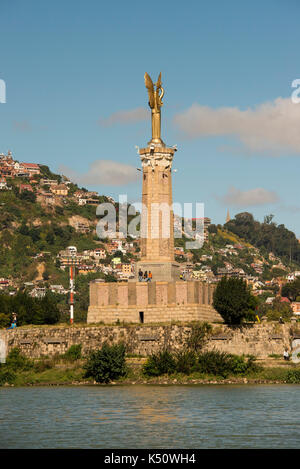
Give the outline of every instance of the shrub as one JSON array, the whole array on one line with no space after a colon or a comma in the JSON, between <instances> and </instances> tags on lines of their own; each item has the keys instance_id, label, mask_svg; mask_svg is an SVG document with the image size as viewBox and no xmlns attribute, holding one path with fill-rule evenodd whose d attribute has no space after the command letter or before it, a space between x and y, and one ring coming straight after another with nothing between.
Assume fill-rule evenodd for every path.
<instances>
[{"instance_id":1,"label":"shrub","mask_svg":"<svg viewBox=\"0 0 300 469\"><path fill-rule=\"evenodd\" d=\"M80 344L77 344L70 346L66 353L65 353L63 357L67 360L70 361L74 361L78 360L82 358L81 349L82 351L82 345Z\"/></svg>"},{"instance_id":2,"label":"shrub","mask_svg":"<svg viewBox=\"0 0 300 469\"><path fill-rule=\"evenodd\" d=\"M187 350L185 350L177 352L175 357L176 363L176 371L179 373L183 373L188 375L194 371L197 363L197 356L195 352L196 351L191 350L185 351Z\"/></svg>"},{"instance_id":3,"label":"shrub","mask_svg":"<svg viewBox=\"0 0 300 469\"><path fill-rule=\"evenodd\" d=\"M228 375L231 370L230 355L225 352L214 351L202 352L198 357L197 370L203 373L218 375L225 377Z\"/></svg>"},{"instance_id":4,"label":"shrub","mask_svg":"<svg viewBox=\"0 0 300 469\"><path fill-rule=\"evenodd\" d=\"M34 371L38 373L41 373L47 370L52 368L53 366L53 362L49 360L42 360L34 363Z\"/></svg>"},{"instance_id":5,"label":"shrub","mask_svg":"<svg viewBox=\"0 0 300 469\"><path fill-rule=\"evenodd\" d=\"M245 356L240 356L218 351L210 351L201 353L198 357L197 371L204 373L222 376L222 377L226 378L229 374L243 374L247 373L251 371L257 371L258 367L255 363L255 357L250 356L246 362Z\"/></svg>"},{"instance_id":6,"label":"shrub","mask_svg":"<svg viewBox=\"0 0 300 469\"><path fill-rule=\"evenodd\" d=\"M10 324L10 316L8 314L0 313L0 328L5 328L9 326Z\"/></svg>"},{"instance_id":7,"label":"shrub","mask_svg":"<svg viewBox=\"0 0 300 469\"><path fill-rule=\"evenodd\" d=\"M254 356L249 356L247 362L244 356L233 355L231 356L232 360L232 373L235 374L243 374L251 372L255 372L259 370L261 368L257 365L256 361L256 357Z\"/></svg>"},{"instance_id":8,"label":"shrub","mask_svg":"<svg viewBox=\"0 0 300 469\"><path fill-rule=\"evenodd\" d=\"M176 362L172 354L166 350L153 354L149 357L143 367L143 373L148 376L159 376L163 374L172 374L176 369Z\"/></svg>"},{"instance_id":9,"label":"shrub","mask_svg":"<svg viewBox=\"0 0 300 469\"><path fill-rule=\"evenodd\" d=\"M252 295L245 281L241 279L229 278L223 277L217 285L213 299L213 306L222 317L227 324L239 324L243 322L243 320L254 320L257 303L257 299Z\"/></svg>"},{"instance_id":10,"label":"shrub","mask_svg":"<svg viewBox=\"0 0 300 469\"><path fill-rule=\"evenodd\" d=\"M287 374L287 379L285 380L289 383L294 384L300 384L300 369L296 369L294 370L289 370Z\"/></svg>"},{"instance_id":11,"label":"shrub","mask_svg":"<svg viewBox=\"0 0 300 469\"><path fill-rule=\"evenodd\" d=\"M209 323L205 322L200 322L192 325L189 337L188 337L186 345L187 345L188 349L192 350L196 352L202 349L207 339L207 336L211 333L212 329L212 327Z\"/></svg>"},{"instance_id":12,"label":"shrub","mask_svg":"<svg viewBox=\"0 0 300 469\"><path fill-rule=\"evenodd\" d=\"M25 371L30 369L34 366L32 361L28 358L26 356L22 355L19 348L15 347L9 353L6 359L6 364L8 368L10 368L15 371L16 370Z\"/></svg>"},{"instance_id":13,"label":"shrub","mask_svg":"<svg viewBox=\"0 0 300 469\"><path fill-rule=\"evenodd\" d=\"M156 354L151 355L146 362L143 368L143 373L148 376L159 376L165 374L171 374L175 372L189 374L193 372L197 372L219 376L226 377L231 374L243 374L256 371L260 369L255 362L255 356L250 356L247 361L245 357L218 351L210 351L198 353L192 350L181 350L174 355L165 350Z\"/></svg>"},{"instance_id":14,"label":"shrub","mask_svg":"<svg viewBox=\"0 0 300 469\"><path fill-rule=\"evenodd\" d=\"M16 377L16 375L11 371L6 368L2 369L2 367L0 367L0 386L4 385L6 383L11 384L15 381Z\"/></svg>"},{"instance_id":15,"label":"shrub","mask_svg":"<svg viewBox=\"0 0 300 469\"><path fill-rule=\"evenodd\" d=\"M125 348L123 344L109 346L108 344L104 344L101 350L91 352L84 366L85 372L85 377L92 377L96 382L103 383L107 383L112 380L117 379L125 375L127 370L125 359Z\"/></svg>"}]
</instances>

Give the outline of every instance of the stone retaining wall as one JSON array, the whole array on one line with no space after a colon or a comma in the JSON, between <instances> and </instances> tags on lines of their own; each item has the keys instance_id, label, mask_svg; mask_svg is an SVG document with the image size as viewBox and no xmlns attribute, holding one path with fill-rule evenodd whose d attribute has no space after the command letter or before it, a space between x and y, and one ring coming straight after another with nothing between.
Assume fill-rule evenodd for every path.
<instances>
[{"instance_id":1,"label":"stone retaining wall","mask_svg":"<svg viewBox=\"0 0 300 469\"><path fill-rule=\"evenodd\" d=\"M104 342L112 343L124 342L128 353L142 355L147 355L165 348L172 350L177 350L183 346L190 333L191 325L158 325L138 326L111 326L63 327L59 326L53 327L24 327L13 330L0 330L0 342L5 345L7 352L14 347L19 347L24 354L31 357L52 356L65 353L71 345L82 344L82 350L84 354L94 349L101 347ZM224 325L213 325L213 333L205 348L210 350L215 349L237 354L252 354L260 358L266 358L272 354L282 355L285 347L292 349L293 335L290 324L264 323L241 327L231 328Z\"/></svg>"}]
</instances>

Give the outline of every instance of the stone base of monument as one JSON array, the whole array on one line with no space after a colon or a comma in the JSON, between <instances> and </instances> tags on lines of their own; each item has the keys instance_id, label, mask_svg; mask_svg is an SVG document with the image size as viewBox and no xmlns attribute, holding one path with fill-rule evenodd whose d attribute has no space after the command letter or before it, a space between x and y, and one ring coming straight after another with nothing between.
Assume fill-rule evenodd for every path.
<instances>
[{"instance_id":1,"label":"stone base of monument","mask_svg":"<svg viewBox=\"0 0 300 469\"><path fill-rule=\"evenodd\" d=\"M180 276L180 267L178 263L174 262L144 261L140 261L136 263L135 272L135 280L138 281L138 273L140 269L144 274L145 270L149 275L150 270L152 274L152 281L174 281L179 280Z\"/></svg>"},{"instance_id":2,"label":"stone base of monument","mask_svg":"<svg viewBox=\"0 0 300 469\"><path fill-rule=\"evenodd\" d=\"M97 323L112 324L125 322L130 323L159 323L177 321L198 321L223 322L220 316L212 306L214 285L196 281L178 281L124 282L102 283L104 282L95 280L90 283L90 305L88 310L87 323Z\"/></svg>"}]
</instances>

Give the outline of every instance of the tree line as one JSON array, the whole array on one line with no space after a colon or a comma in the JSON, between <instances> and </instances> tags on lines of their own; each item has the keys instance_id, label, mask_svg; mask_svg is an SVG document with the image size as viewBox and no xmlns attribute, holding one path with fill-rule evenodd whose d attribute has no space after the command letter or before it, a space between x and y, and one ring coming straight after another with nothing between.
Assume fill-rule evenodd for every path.
<instances>
[{"instance_id":1,"label":"tree line","mask_svg":"<svg viewBox=\"0 0 300 469\"><path fill-rule=\"evenodd\" d=\"M50 292L46 294L43 298L37 298L29 296L27 292L20 291L15 295L11 295L4 293L0 293L0 327L8 327L11 322L13 313L17 314L17 325L20 326L31 324L39 325L46 324L54 324L58 322L60 318L60 313L55 295Z\"/></svg>"},{"instance_id":2,"label":"tree line","mask_svg":"<svg viewBox=\"0 0 300 469\"><path fill-rule=\"evenodd\" d=\"M292 261L300 263L300 248L299 243L294 233L286 228L283 224L276 224L273 220L273 215L265 216L263 224L260 222L254 219L253 215L247 212L236 214L235 218L226 223L224 226L227 230L244 239L253 245L260 249L264 249L267 253L271 252L287 261Z\"/></svg>"}]
</instances>

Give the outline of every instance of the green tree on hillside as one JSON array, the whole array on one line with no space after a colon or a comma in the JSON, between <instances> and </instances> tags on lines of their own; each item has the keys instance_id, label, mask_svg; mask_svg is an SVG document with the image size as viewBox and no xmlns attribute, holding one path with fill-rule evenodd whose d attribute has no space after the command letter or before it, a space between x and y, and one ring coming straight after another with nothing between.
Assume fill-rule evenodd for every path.
<instances>
[{"instance_id":1,"label":"green tree on hillside","mask_svg":"<svg viewBox=\"0 0 300 469\"><path fill-rule=\"evenodd\" d=\"M296 299L300 294L300 278L296 278L293 282L288 283L282 287L282 296L285 297L289 298L291 301L295 301Z\"/></svg>"},{"instance_id":2,"label":"green tree on hillside","mask_svg":"<svg viewBox=\"0 0 300 469\"><path fill-rule=\"evenodd\" d=\"M245 281L241 279L229 278L223 277L217 285L213 299L213 306L222 317L227 324L239 324L246 320L254 320L256 311L257 301L255 297L251 293Z\"/></svg>"}]
</instances>

